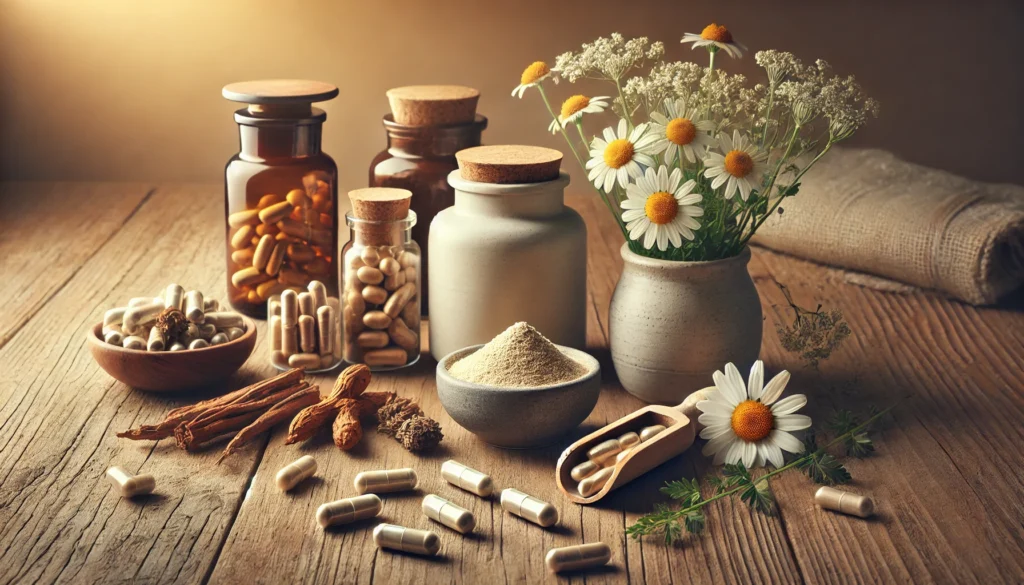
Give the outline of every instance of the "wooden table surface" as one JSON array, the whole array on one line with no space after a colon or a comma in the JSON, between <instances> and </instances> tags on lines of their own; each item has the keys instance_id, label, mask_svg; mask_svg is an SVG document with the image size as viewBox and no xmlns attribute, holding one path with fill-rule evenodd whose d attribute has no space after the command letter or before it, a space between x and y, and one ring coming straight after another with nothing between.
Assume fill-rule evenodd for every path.
<instances>
[{"instance_id":1,"label":"wooden table surface","mask_svg":"<svg viewBox=\"0 0 1024 585\"><path fill-rule=\"evenodd\" d=\"M372 388L415 398L443 427L446 437L439 452L419 458L371 430L354 452L342 453L323 435L302 446L284 446L281 428L217 466L218 449L189 455L167 440L157 443L117 440L114 432L158 420L171 408L187 402L133 391L108 377L93 361L84 343L86 331L108 309L130 297L152 294L171 281L224 296L222 189L219 185L156 185L113 183L6 183L0 186L0 300L0 566L0 583L515 583L568 582L609 583L995 583L1024 581L1024 372L1024 316L1019 307L977 309L928 294L890 295L845 284L837 271L756 249L749 267L760 292L766 319L762 356L771 375L785 367L794 375L789 389L809 395L808 413L820 420L839 406L862 411L908 396L878 436L875 456L847 462L855 481L849 489L874 496L878 512L869 521L819 510L811 500L817 487L799 473L783 474L772 485L780 507L775 518L754 513L741 503L723 500L708 507L708 533L675 546L626 538L624 528L664 498L657 491L664 481L710 470L696 447L592 507L570 503L555 488L553 469L559 451L572 440L643 405L616 385L607 350L607 307L621 267L621 236L590 194L569 197L589 225L588 347L604 364L605 387L596 409L575 435L546 450L510 451L486 446L448 419L436 397L431 358L403 373L375 376ZM362 469L416 467L421 479L420 491L386 497L381 520L435 530L442 538L442 555L432 559L377 550L371 540L372 523L324 531L313 520L319 504L353 494L352 479ZM854 333L844 347L814 371L780 348L775 321L792 318L776 283L785 283L800 304L842 308ZM495 499L481 499L443 483L438 467L451 457L491 474L499 487L514 486L555 504L563 520L548 531L502 512ZM606 569L558 578L547 573L542 560L549 547L604 540L614 552ZM418 506L429 491L451 499L476 514L478 530L466 538L426 520ZM103 476L111 464L157 477L156 494L138 501L121 499ZM307 452L320 462L316 479L285 496L272 483L278 468ZM230 386L231 390L271 374L263 322L257 349Z\"/></svg>"}]
</instances>

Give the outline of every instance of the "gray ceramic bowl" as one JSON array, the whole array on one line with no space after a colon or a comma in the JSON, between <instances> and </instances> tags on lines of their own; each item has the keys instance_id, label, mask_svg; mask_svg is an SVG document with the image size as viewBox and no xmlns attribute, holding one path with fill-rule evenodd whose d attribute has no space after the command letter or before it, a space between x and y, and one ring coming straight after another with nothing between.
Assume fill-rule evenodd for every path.
<instances>
[{"instance_id":1,"label":"gray ceramic bowl","mask_svg":"<svg viewBox=\"0 0 1024 585\"><path fill-rule=\"evenodd\" d=\"M439 362L435 371L439 398L443 406L452 419L487 443L504 448L530 448L548 445L580 425L596 406L601 387L599 362L587 353L559 345L561 351L587 368L588 373L579 379L566 383L536 388L504 388L467 382L453 377L448 371L449 365L478 350L483 345L477 345L452 352Z\"/></svg>"}]
</instances>

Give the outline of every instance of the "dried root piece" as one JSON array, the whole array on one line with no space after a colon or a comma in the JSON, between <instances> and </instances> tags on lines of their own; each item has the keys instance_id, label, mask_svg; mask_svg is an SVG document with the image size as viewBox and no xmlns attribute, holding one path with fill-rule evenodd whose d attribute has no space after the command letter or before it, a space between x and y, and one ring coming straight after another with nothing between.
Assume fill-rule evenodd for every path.
<instances>
[{"instance_id":1,"label":"dried root piece","mask_svg":"<svg viewBox=\"0 0 1024 585\"><path fill-rule=\"evenodd\" d=\"M414 416L404 421L394 437L408 450L415 453L432 449L442 441L443 435L439 423L427 417L421 416Z\"/></svg>"},{"instance_id":2,"label":"dried root piece","mask_svg":"<svg viewBox=\"0 0 1024 585\"><path fill-rule=\"evenodd\" d=\"M380 407L377 414L379 422L378 431L394 437L404 422L415 416L423 416L423 411L415 402L410 399L393 395L384 405Z\"/></svg>"},{"instance_id":3,"label":"dried root piece","mask_svg":"<svg viewBox=\"0 0 1024 585\"><path fill-rule=\"evenodd\" d=\"M189 323L184 313L180 310L174 307L169 307L160 313L156 320L156 328L159 329L166 339L174 339L178 337L186 331Z\"/></svg>"},{"instance_id":4,"label":"dried root piece","mask_svg":"<svg viewBox=\"0 0 1024 585\"><path fill-rule=\"evenodd\" d=\"M337 417L343 408L356 408L349 406L349 400L354 404L370 383L371 375L369 368L361 363L347 368L339 375L329 396L299 412L291 422L285 444L291 444L305 440L313 436L317 430L329 421ZM354 415L358 423L358 412Z\"/></svg>"},{"instance_id":5,"label":"dried root piece","mask_svg":"<svg viewBox=\"0 0 1024 585\"><path fill-rule=\"evenodd\" d=\"M365 392L357 399L346 399L333 423L333 437L335 445L342 450L350 450L361 440L363 433L360 418L371 418L377 416L378 411L389 399L394 397L395 393L385 392Z\"/></svg>"},{"instance_id":6,"label":"dried root piece","mask_svg":"<svg viewBox=\"0 0 1024 585\"><path fill-rule=\"evenodd\" d=\"M319 386L311 386L277 403L249 425L244 428L231 440L218 460L218 464L226 457L234 453L261 433L275 426L280 422L290 419L301 410L317 403L320 399Z\"/></svg>"}]
</instances>

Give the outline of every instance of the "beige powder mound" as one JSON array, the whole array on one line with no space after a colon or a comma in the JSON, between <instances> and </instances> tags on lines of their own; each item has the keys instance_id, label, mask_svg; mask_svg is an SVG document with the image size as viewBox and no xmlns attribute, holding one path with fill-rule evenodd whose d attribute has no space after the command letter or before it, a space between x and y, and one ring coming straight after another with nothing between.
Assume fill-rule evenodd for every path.
<instances>
[{"instance_id":1,"label":"beige powder mound","mask_svg":"<svg viewBox=\"0 0 1024 585\"><path fill-rule=\"evenodd\" d=\"M533 327L524 322L517 322L472 354L449 366L448 371L456 378L469 382L493 386L522 388L546 386L568 382L583 376L588 372L583 365L563 354L556 346Z\"/></svg>"}]
</instances>

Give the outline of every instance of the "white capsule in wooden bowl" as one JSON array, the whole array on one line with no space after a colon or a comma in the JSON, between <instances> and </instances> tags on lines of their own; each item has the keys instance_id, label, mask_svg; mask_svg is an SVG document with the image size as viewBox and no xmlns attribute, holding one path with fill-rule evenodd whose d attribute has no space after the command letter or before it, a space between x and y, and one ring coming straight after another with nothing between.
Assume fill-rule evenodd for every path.
<instances>
[{"instance_id":1,"label":"white capsule in wooden bowl","mask_svg":"<svg viewBox=\"0 0 1024 585\"><path fill-rule=\"evenodd\" d=\"M544 527L549 527L557 523L559 516L557 509L552 505L518 490L508 488L501 492L500 501L502 508L507 512Z\"/></svg>"},{"instance_id":2,"label":"white capsule in wooden bowl","mask_svg":"<svg viewBox=\"0 0 1024 585\"><path fill-rule=\"evenodd\" d=\"M608 563L611 557L611 549L607 544L600 542L552 549L546 554L545 563L551 572L574 571L602 566Z\"/></svg>"},{"instance_id":3,"label":"white capsule in wooden bowl","mask_svg":"<svg viewBox=\"0 0 1024 585\"><path fill-rule=\"evenodd\" d=\"M597 463L591 460L587 460L577 465L570 471L570 475L573 480L579 482L600 470L601 466Z\"/></svg>"},{"instance_id":4,"label":"white capsule in wooden bowl","mask_svg":"<svg viewBox=\"0 0 1024 585\"><path fill-rule=\"evenodd\" d=\"M155 480L153 476L149 474L132 475L122 468L115 466L107 469L106 474L108 478L120 492L122 496L128 498L151 493L155 488Z\"/></svg>"},{"instance_id":5,"label":"white capsule in wooden bowl","mask_svg":"<svg viewBox=\"0 0 1024 585\"><path fill-rule=\"evenodd\" d=\"M374 529L373 534L374 543L381 548L387 548L421 555L434 556L440 551L440 539L436 533L389 524L380 524Z\"/></svg>"},{"instance_id":6,"label":"white capsule in wooden bowl","mask_svg":"<svg viewBox=\"0 0 1024 585\"><path fill-rule=\"evenodd\" d=\"M140 336L132 335L123 338L122 343L123 348L136 350L146 350L147 340Z\"/></svg>"},{"instance_id":7,"label":"white capsule in wooden bowl","mask_svg":"<svg viewBox=\"0 0 1024 585\"><path fill-rule=\"evenodd\" d=\"M317 464L315 460L312 456L307 455L300 458L281 469L276 476L276 483L279 489L283 491L288 491L292 489L301 482L313 476L317 469Z\"/></svg>"},{"instance_id":8,"label":"white capsule in wooden bowl","mask_svg":"<svg viewBox=\"0 0 1024 585\"><path fill-rule=\"evenodd\" d=\"M417 476L414 470L410 468L403 468L399 469L367 471L357 474L354 480L354 487L360 494L373 493L386 493L411 490L415 488L418 482Z\"/></svg>"},{"instance_id":9,"label":"white capsule in wooden bowl","mask_svg":"<svg viewBox=\"0 0 1024 585\"><path fill-rule=\"evenodd\" d=\"M578 490L583 497L589 497L602 489L615 470L615 467L606 467L594 474L582 480L578 485Z\"/></svg>"},{"instance_id":10,"label":"white capsule in wooden bowl","mask_svg":"<svg viewBox=\"0 0 1024 585\"><path fill-rule=\"evenodd\" d=\"M667 428L663 425L651 425L642 429L639 435L642 442L646 442L655 437Z\"/></svg>"},{"instance_id":11,"label":"white capsule in wooden bowl","mask_svg":"<svg viewBox=\"0 0 1024 585\"><path fill-rule=\"evenodd\" d=\"M317 522L324 528L336 525L348 524L356 521L376 517L382 509L382 503L379 497L374 494L366 494L359 496L339 500L323 504L318 509L316 515Z\"/></svg>"},{"instance_id":12,"label":"white capsule in wooden bowl","mask_svg":"<svg viewBox=\"0 0 1024 585\"><path fill-rule=\"evenodd\" d=\"M192 290L185 293L184 300L184 313L189 322L200 324L204 323L205 311L205 306L202 292L196 290Z\"/></svg>"},{"instance_id":13,"label":"white capsule in wooden bowl","mask_svg":"<svg viewBox=\"0 0 1024 585\"><path fill-rule=\"evenodd\" d=\"M471 532L475 526L475 518L471 512L443 498L429 493L423 500L421 506L423 513L429 518L463 534Z\"/></svg>"},{"instance_id":14,"label":"white capsule in wooden bowl","mask_svg":"<svg viewBox=\"0 0 1024 585\"><path fill-rule=\"evenodd\" d=\"M871 498L824 486L817 490L814 500L820 507L849 515L855 515L865 519L874 513L874 504Z\"/></svg>"},{"instance_id":15,"label":"white capsule in wooden bowl","mask_svg":"<svg viewBox=\"0 0 1024 585\"><path fill-rule=\"evenodd\" d=\"M172 308L182 310L184 306L184 288L177 284L173 283L166 287L163 298L165 308Z\"/></svg>"},{"instance_id":16,"label":"white capsule in wooden bowl","mask_svg":"<svg viewBox=\"0 0 1024 585\"><path fill-rule=\"evenodd\" d=\"M493 482L490 476L469 467L454 460L448 460L443 463L441 469L442 476L448 483L482 497L489 497L493 492Z\"/></svg>"}]
</instances>

